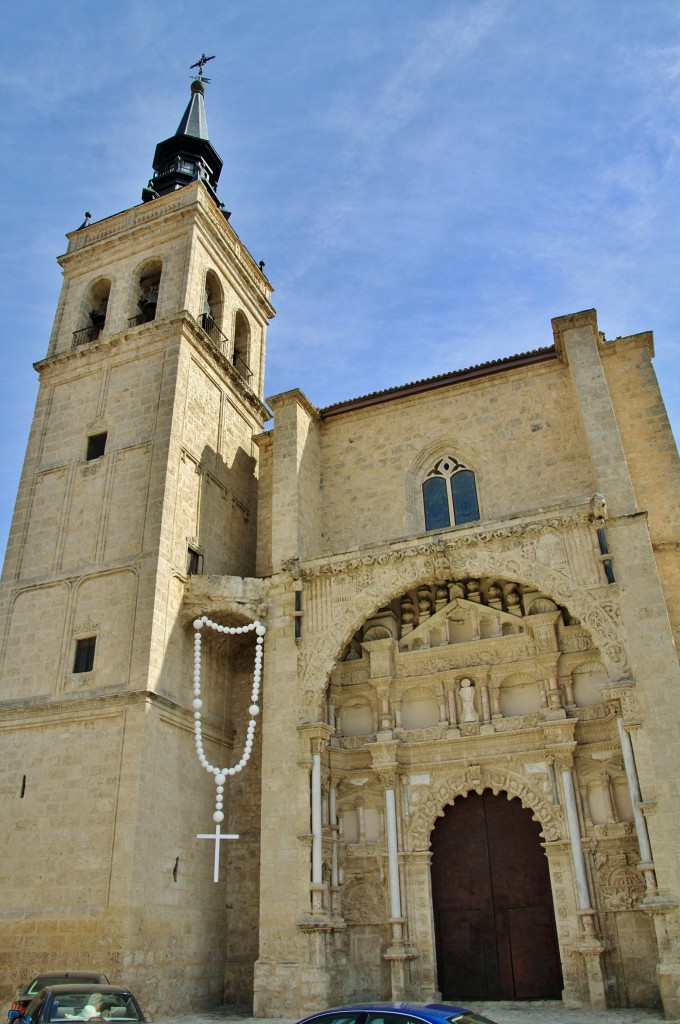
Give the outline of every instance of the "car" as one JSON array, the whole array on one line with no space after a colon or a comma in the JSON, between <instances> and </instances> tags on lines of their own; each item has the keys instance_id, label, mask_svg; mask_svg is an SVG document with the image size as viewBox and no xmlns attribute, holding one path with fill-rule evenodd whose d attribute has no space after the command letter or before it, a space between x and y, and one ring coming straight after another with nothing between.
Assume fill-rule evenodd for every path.
<instances>
[{"instance_id":1,"label":"car","mask_svg":"<svg viewBox=\"0 0 680 1024\"><path fill-rule=\"evenodd\" d=\"M72 971L54 971L44 973L37 976L19 992L11 1007L11 1010L19 1010L22 1017L27 1006L41 990L47 987L67 983L81 983L93 985L109 984L109 979L102 972Z\"/></svg>"},{"instance_id":2,"label":"car","mask_svg":"<svg viewBox=\"0 0 680 1024\"><path fill-rule=\"evenodd\" d=\"M303 1019L297 1024L495 1024L489 1018L482 1016L474 1011L450 1004L432 1003L427 1004L402 1002L378 1002L348 1005L326 1010Z\"/></svg>"},{"instance_id":3,"label":"car","mask_svg":"<svg viewBox=\"0 0 680 1024\"><path fill-rule=\"evenodd\" d=\"M51 985L42 989L30 1002L22 1015L19 1010L10 1010L8 1017L10 1024L19 1021L23 1024L50 1024L54 1022L67 1020L78 1021L111 1021L141 1024L145 1018L133 994L125 987L100 984L73 983L71 984Z\"/></svg>"}]
</instances>

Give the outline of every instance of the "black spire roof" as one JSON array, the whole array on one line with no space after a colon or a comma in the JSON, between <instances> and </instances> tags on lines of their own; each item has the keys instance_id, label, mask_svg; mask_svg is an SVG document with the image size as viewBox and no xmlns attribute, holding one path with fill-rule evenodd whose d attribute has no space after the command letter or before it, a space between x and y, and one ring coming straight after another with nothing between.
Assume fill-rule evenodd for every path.
<instances>
[{"instance_id":1,"label":"black spire roof","mask_svg":"<svg viewBox=\"0 0 680 1024\"><path fill-rule=\"evenodd\" d=\"M191 83L191 98L175 134L156 146L153 163L154 175L142 193L142 200L146 202L176 190L198 179L203 180L217 200L216 190L223 163L209 140L204 102L205 81L200 75Z\"/></svg>"}]
</instances>

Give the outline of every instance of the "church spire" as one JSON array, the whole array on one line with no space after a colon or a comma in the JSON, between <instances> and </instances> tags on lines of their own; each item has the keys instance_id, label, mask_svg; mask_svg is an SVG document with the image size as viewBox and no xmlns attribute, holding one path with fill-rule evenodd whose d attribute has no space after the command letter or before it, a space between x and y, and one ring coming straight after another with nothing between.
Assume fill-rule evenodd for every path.
<instances>
[{"instance_id":1,"label":"church spire","mask_svg":"<svg viewBox=\"0 0 680 1024\"><path fill-rule=\"evenodd\" d=\"M212 58L203 57L194 67L199 67L199 73L191 84L191 97L175 134L156 146L153 163L154 175L142 193L142 200L146 202L176 190L198 179L202 179L217 201L216 190L223 163L209 140L204 101L205 87L209 80L203 77L203 65Z\"/></svg>"},{"instance_id":2,"label":"church spire","mask_svg":"<svg viewBox=\"0 0 680 1024\"><path fill-rule=\"evenodd\" d=\"M176 132L176 136L187 135L208 141L208 133L204 102L205 86L204 82L200 77L191 82L191 98Z\"/></svg>"}]
</instances>

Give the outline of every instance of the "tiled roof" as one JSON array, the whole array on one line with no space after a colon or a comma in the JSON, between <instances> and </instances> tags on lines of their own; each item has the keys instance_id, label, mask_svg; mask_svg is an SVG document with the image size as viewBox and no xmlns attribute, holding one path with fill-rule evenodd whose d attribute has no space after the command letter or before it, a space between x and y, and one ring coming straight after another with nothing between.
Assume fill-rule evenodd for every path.
<instances>
[{"instance_id":1,"label":"tiled roof","mask_svg":"<svg viewBox=\"0 0 680 1024\"><path fill-rule=\"evenodd\" d=\"M333 404L319 410L322 417L330 416L344 412L443 387L463 381L485 376L500 370L517 368L547 361L556 358L556 350L554 346L548 346L474 365L470 367L382 390Z\"/></svg>"}]
</instances>

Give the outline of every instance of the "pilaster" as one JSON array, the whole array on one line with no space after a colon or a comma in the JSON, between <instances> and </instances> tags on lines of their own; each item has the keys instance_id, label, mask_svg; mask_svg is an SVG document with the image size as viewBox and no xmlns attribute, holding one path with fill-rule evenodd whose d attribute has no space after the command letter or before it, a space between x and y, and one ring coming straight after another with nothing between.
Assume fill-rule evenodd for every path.
<instances>
[{"instance_id":1,"label":"pilaster","mask_svg":"<svg viewBox=\"0 0 680 1024\"><path fill-rule=\"evenodd\" d=\"M582 312L555 318L551 321L558 355L567 363L577 398L577 406L598 483L598 491L604 494L611 514L617 515L636 511L636 501L616 418L598 347L602 344L595 309Z\"/></svg>"},{"instance_id":2,"label":"pilaster","mask_svg":"<svg viewBox=\"0 0 680 1024\"><path fill-rule=\"evenodd\" d=\"M272 565L274 573L287 563L310 556L318 551L320 543L320 433L320 421L318 413L300 390L294 390L266 399L275 414L272 472Z\"/></svg>"}]
</instances>

